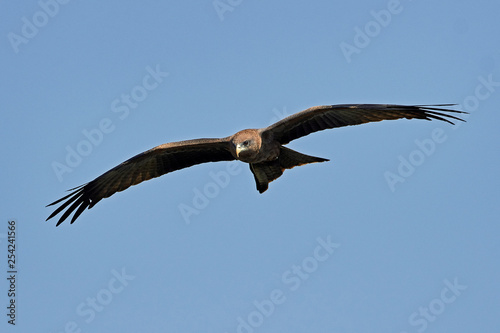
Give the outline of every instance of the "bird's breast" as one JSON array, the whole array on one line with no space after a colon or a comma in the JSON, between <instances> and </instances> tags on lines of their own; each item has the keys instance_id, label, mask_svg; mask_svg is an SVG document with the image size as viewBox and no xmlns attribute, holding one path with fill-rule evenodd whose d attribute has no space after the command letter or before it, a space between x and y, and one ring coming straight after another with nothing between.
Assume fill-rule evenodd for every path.
<instances>
[{"instance_id":1,"label":"bird's breast","mask_svg":"<svg viewBox=\"0 0 500 333\"><path fill-rule=\"evenodd\" d=\"M270 142L268 143L263 143L261 147L257 156L258 162L262 162L275 160L279 156L280 148L280 144L277 142Z\"/></svg>"}]
</instances>

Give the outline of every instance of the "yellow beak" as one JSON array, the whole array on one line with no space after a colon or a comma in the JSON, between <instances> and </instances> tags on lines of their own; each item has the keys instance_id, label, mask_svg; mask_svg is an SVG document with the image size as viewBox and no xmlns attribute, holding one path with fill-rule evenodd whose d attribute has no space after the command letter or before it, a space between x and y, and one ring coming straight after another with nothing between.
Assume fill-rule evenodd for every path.
<instances>
[{"instance_id":1,"label":"yellow beak","mask_svg":"<svg viewBox=\"0 0 500 333\"><path fill-rule=\"evenodd\" d=\"M240 152L245 149L240 145L237 145L236 148L236 154L238 158L240 153Z\"/></svg>"}]
</instances>

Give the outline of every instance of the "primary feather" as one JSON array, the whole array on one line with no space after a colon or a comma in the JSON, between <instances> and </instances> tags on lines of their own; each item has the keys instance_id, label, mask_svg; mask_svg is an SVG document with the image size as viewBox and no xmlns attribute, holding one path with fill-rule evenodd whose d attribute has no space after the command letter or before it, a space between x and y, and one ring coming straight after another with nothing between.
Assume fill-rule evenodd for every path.
<instances>
[{"instance_id":1,"label":"primary feather","mask_svg":"<svg viewBox=\"0 0 500 333\"><path fill-rule=\"evenodd\" d=\"M439 120L453 124L452 120L464 121L453 114L467 113L449 109L452 104L432 105L409 105L365 104L316 106L294 114L262 129L246 129L226 138L214 139L199 139L168 143L156 147L135 156L110 170L88 183L72 189L70 194L48 205L51 206L63 202L47 219L47 221L66 209L56 224L60 225L73 211L72 224L85 209L90 209L101 200L142 182L174 171L202 163L223 161L238 160L249 163L260 193L266 191L270 182L280 177L285 170L304 164L327 161L326 159L305 155L282 146L294 140L317 131L333 128L387 120L406 118L411 119Z\"/></svg>"}]
</instances>

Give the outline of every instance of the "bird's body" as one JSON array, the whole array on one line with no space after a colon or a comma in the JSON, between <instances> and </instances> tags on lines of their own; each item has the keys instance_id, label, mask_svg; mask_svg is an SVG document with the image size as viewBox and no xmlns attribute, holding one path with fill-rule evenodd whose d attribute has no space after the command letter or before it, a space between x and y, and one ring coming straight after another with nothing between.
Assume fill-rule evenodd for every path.
<instances>
[{"instance_id":1,"label":"bird's body","mask_svg":"<svg viewBox=\"0 0 500 333\"><path fill-rule=\"evenodd\" d=\"M48 205L52 205L67 200L46 219L52 218L68 206L56 225L60 224L75 210L71 223L87 208L91 208L102 199L124 190L131 186L176 170L202 163L237 160L248 163L255 179L258 191L262 193L268 189L268 184L282 175L284 170L305 164L328 161L327 159L302 154L283 146L291 141L314 132L326 129L378 121L404 118L411 119L435 119L454 124L448 119L463 120L447 113L465 113L460 111L451 110L443 107L451 105L415 106L368 104L360 105L334 105L313 107L292 115L265 128L242 130L228 137L217 139L199 139L168 143L153 148L131 158L88 183L70 190L74 192Z\"/></svg>"}]
</instances>

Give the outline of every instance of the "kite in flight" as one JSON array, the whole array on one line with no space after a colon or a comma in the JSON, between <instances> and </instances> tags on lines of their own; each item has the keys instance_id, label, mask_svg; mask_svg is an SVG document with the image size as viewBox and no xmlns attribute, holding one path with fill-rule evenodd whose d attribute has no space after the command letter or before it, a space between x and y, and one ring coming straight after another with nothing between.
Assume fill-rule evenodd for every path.
<instances>
[{"instance_id":1,"label":"kite in flight","mask_svg":"<svg viewBox=\"0 0 500 333\"><path fill-rule=\"evenodd\" d=\"M293 140L321 130L385 120L392 120L404 118L411 119L441 120L453 124L449 119L464 121L448 113L467 113L448 109L452 104L430 105L393 105L371 104L348 105L344 104L312 107L285 118L267 127L259 129L246 129L224 138L198 139L163 144L135 156L106 172L90 182L70 190L70 194L48 205L50 206L63 202L47 219L48 220L67 208L56 225L60 225L73 211L72 224L86 208L90 209L101 200L142 182L181 169L208 162L228 161L237 160L248 163L256 181L257 190L262 193L268 189L268 184L282 175L284 170L309 163L324 162L329 160L300 153L283 146Z\"/></svg>"}]
</instances>

